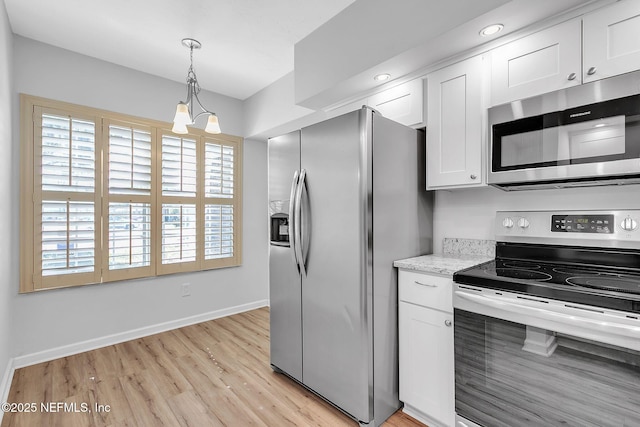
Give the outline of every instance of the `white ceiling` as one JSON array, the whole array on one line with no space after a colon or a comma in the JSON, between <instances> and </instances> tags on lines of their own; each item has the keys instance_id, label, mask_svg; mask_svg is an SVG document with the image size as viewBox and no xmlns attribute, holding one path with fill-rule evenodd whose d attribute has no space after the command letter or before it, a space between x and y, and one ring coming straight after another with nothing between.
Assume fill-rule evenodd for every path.
<instances>
[{"instance_id":1,"label":"white ceiling","mask_svg":"<svg viewBox=\"0 0 640 427\"><path fill-rule=\"evenodd\" d=\"M187 36L202 42L202 49L194 51L194 66L201 88L243 100L292 71L294 44L356 0L116 0L100 1L78 0L4 0L13 32L19 35L124 66L180 82L185 81L189 63L189 50L180 43Z\"/></svg>"},{"instance_id":2,"label":"white ceiling","mask_svg":"<svg viewBox=\"0 0 640 427\"><path fill-rule=\"evenodd\" d=\"M202 49L194 51L194 65L201 88L243 100L294 70L294 45L356 1L354 0L32 0L4 0L13 32L19 35L127 67L184 83L189 65L189 50L180 43L187 36L202 42ZM447 56L481 42L476 26L484 22L491 23L494 18L506 24L505 33L562 11L595 0L511 0L505 5L468 22L467 28L450 24L452 36L439 41L455 51L441 53ZM367 31L384 31L400 43L407 37L401 19L398 25L378 28L352 28L348 33L366 37ZM385 17L412 13L396 3L383 4L370 12ZM447 48L427 44L428 52L410 54L410 58L401 59L406 66L415 68L422 64L414 64L420 57L430 61L429 52ZM420 25L428 26L430 21L443 18L421 11ZM420 0L426 3L400 2L405 5L419 5L424 9L442 0ZM459 0L471 4L480 0ZM373 0L358 0L365 3Z\"/></svg>"}]
</instances>

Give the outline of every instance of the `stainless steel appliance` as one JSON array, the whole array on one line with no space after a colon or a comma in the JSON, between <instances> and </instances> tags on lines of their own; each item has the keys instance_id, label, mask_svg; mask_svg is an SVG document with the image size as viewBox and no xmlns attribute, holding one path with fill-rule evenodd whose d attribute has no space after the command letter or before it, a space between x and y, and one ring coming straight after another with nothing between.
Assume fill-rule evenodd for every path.
<instances>
[{"instance_id":1,"label":"stainless steel appliance","mask_svg":"<svg viewBox=\"0 0 640 427\"><path fill-rule=\"evenodd\" d=\"M488 183L504 190L512 190L640 183L640 72L634 72L490 108L489 113L490 142Z\"/></svg>"},{"instance_id":2,"label":"stainless steel appliance","mask_svg":"<svg viewBox=\"0 0 640 427\"><path fill-rule=\"evenodd\" d=\"M483 426L488 427L565 425L576 426L640 426L640 210L620 211L498 212L496 216L496 260L458 272L454 276L455 399L457 427Z\"/></svg>"},{"instance_id":3,"label":"stainless steel appliance","mask_svg":"<svg viewBox=\"0 0 640 427\"><path fill-rule=\"evenodd\" d=\"M396 259L432 252L432 197L424 189L424 133L393 122L366 108L287 134L268 141L270 214L287 219L289 240L277 238L270 246L270 272L271 364L276 371L285 373L324 398L361 423L378 426L398 408L397 276L392 264ZM280 227L283 222L271 221ZM272 230L271 235L283 235Z\"/></svg>"}]
</instances>

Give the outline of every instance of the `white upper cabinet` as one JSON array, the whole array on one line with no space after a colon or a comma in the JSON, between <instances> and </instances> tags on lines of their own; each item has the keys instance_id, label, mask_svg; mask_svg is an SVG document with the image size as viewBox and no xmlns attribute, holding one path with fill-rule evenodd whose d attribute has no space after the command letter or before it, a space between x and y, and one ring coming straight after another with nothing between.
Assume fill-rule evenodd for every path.
<instances>
[{"instance_id":1,"label":"white upper cabinet","mask_svg":"<svg viewBox=\"0 0 640 427\"><path fill-rule=\"evenodd\" d=\"M484 118L483 97L483 57L476 56L436 71L427 76L427 175L426 180L428 189L457 188L483 185L482 160L483 140L482 123Z\"/></svg>"},{"instance_id":2,"label":"white upper cabinet","mask_svg":"<svg viewBox=\"0 0 640 427\"><path fill-rule=\"evenodd\" d=\"M530 35L495 49L491 52L492 59L491 84L491 105L497 105L580 84L581 80L581 20L578 18Z\"/></svg>"},{"instance_id":3,"label":"white upper cabinet","mask_svg":"<svg viewBox=\"0 0 640 427\"><path fill-rule=\"evenodd\" d=\"M379 111L383 116L408 126L414 126L423 123L423 90L422 79L419 78L383 91L373 95L367 99L367 105Z\"/></svg>"},{"instance_id":4,"label":"white upper cabinet","mask_svg":"<svg viewBox=\"0 0 640 427\"><path fill-rule=\"evenodd\" d=\"M622 0L611 5L582 16L527 36L492 50L491 105L497 105L633 71L640 69L640 0Z\"/></svg>"},{"instance_id":5,"label":"white upper cabinet","mask_svg":"<svg viewBox=\"0 0 640 427\"><path fill-rule=\"evenodd\" d=\"M636 0L624 0L602 9L583 16L583 42L584 46L583 67L583 82L588 82L640 69L640 2Z\"/></svg>"},{"instance_id":6,"label":"white upper cabinet","mask_svg":"<svg viewBox=\"0 0 640 427\"><path fill-rule=\"evenodd\" d=\"M423 83L422 77L415 79L353 102L335 108L327 112L327 117L334 117L360 108L364 105L370 106L379 112L382 116L408 126L418 127L424 125L423 102L424 104Z\"/></svg>"}]
</instances>

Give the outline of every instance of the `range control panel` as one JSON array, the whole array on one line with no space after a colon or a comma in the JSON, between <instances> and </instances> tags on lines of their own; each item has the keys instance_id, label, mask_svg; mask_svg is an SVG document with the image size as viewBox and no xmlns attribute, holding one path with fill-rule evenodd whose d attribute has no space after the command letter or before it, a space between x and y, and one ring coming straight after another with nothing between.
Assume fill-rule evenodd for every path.
<instances>
[{"instance_id":1,"label":"range control panel","mask_svg":"<svg viewBox=\"0 0 640 427\"><path fill-rule=\"evenodd\" d=\"M586 233L603 233L612 234L614 231L614 215L602 215L580 214L574 215L552 215L551 220L551 232Z\"/></svg>"},{"instance_id":2,"label":"range control panel","mask_svg":"<svg viewBox=\"0 0 640 427\"><path fill-rule=\"evenodd\" d=\"M497 211L495 225L496 241L591 246L607 246L640 249L640 210L595 210L591 211Z\"/></svg>"}]
</instances>

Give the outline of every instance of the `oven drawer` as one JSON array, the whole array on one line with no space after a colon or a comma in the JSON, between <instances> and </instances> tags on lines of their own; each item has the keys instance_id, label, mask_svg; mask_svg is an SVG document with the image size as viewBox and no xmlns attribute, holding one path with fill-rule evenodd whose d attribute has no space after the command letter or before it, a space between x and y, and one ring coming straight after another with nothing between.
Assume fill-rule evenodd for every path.
<instances>
[{"instance_id":1,"label":"oven drawer","mask_svg":"<svg viewBox=\"0 0 640 427\"><path fill-rule=\"evenodd\" d=\"M410 303L451 313L453 309L452 298L453 279L449 276L441 276L424 273L403 270L399 270L399 300Z\"/></svg>"}]
</instances>

